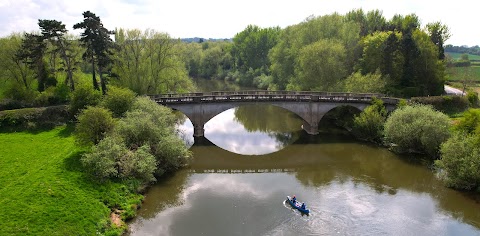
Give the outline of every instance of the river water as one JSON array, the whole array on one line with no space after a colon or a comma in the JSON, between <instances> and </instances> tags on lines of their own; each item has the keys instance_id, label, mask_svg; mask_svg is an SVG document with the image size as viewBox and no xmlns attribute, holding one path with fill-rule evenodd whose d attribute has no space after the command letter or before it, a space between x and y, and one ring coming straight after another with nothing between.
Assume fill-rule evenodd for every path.
<instances>
[{"instance_id":1,"label":"river water","mask_svg":"<svg viewBox=\"0 0 480 236\"><path fill-rule=\"evenodd\" d=\"M396 155L383 148L360 142L339 133L322 133L313 137L301 130L301 119L289 112L274 106L242 106L229 110L212 119L205 127L205 138L189 141L194 157L189 167L161 180L149 190L137 217L129 223L130 235L437 235L480 235L480 204L474 197L445 187L428 167L429 163L418 157ZM287 195L296 195L298 200L305 202L311 213L304 216L284 202ZM193 132L190 121L186 120L182 127L185 137L191 137Z\"/></svg>"}]
</instances>

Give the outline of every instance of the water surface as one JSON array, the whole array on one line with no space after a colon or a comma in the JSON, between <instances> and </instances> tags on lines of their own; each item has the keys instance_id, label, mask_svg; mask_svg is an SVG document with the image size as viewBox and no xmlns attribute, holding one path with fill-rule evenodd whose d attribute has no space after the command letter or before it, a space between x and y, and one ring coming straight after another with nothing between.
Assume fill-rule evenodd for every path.
<instances>
[{"instance_id":1,"label":"water surface","mask_svg":"<svg viewBox=\"0 0 480 236\"><path fill-rule=\"evenodd\" d=\"M230 110L213 119L213 123L205 125L205 138L195 140L195 144L191 147L194 157L190 166L165 179L159 181L147 194L138 216L130 223L131 235L480 235L480 204L468 195L445 187L418 157L398 156L385 149L356 141L350 137L332 134L308 135L299 128L301 120L291 113L264 106L253 106ZM294 194L310 208L311 215L303 215L284 203L286 196Z\"/></svg>"}]
</instances>

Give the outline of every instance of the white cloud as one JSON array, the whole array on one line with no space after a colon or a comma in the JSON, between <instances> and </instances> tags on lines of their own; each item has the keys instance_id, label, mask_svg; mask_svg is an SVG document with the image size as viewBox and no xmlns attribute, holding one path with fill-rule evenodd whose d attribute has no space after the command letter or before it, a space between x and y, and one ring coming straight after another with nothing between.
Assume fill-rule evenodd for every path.
<instances>
[{"instance_id":1,"label":"white cloud","mask_svg":"<svg viewBox=\"0 0 480 236\"><path fill-rule=\"evenodd\" d=\"M70 30L75 23L82 21L82 12L89 10L100 16L106 27L112 29L117 27L146 29L150 28L169 33L174 37L182 37L229 38L241 31L249 24L255 24L263 27L278 26L283 27L299 23L310 15L323 15L335 12L344 13L356 8L362 8L366 10L378 9L383 11L385 17L389 18L396 14L407 14L414 13L418 15L424 24L435 21L440 21L449 26L453 37L447 42L456 45L475 45L480 44L480 31L473 24L473 18L476 14L475 0L460 0L453 2L406 0L401 1L369 0L299 0L294 2L282 0L277 1L269 0L260 1L248 0L232 2L228 2L217 0L194 1L190 0L178 1L132 0L104 0L100 1L90 0L75 1L53 0L0 0L0 36L4 36L14 32L38 30L37 19L54 19L64 22Z\"/></svg>"}]
</instances>

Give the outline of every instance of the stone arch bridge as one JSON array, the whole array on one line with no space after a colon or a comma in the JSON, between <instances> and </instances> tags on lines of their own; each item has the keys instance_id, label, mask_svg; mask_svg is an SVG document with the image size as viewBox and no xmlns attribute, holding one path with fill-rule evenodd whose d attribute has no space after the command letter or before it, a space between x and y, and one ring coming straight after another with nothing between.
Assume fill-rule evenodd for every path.
<instances>
[{"instance_id":1,"label":"stone arch bridge","mask_svg":"<svg viewBox=\"0 0 480 236\"><path fill-rule=\"evenodd\" d=\"M298 115L304 120L303 129L310 134L318 134L318 125L323 116L328 112L333 109L340 106L351 106L363 111L371 102L374 97L382 99L387 109L390 111L394 110L400 99L394 98L389 98L382 94L364 93L349 93L315 92L283 91L236 91L234 92L220 92L200 93L172 94L150 95L151 99L160 104L182 112L190 119L194 127L194 137L200 137L204 135L204 126L209 120L222 112L232 108L244 105L261 104L272 105L284 108Z\"/></svg>"}]
</instances>

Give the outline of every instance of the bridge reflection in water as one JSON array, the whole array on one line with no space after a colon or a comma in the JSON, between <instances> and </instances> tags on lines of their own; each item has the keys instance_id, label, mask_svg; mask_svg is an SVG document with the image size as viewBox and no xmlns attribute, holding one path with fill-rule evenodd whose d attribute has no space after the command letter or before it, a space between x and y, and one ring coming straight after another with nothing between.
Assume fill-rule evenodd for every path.
<instances>
[{"instance_id":1,"label":"bridge reflection in water","mask_svg":"<svg viewBox=\"0 0 480 236\"><path fill-rule=\"evenodd\" d=\"M241 91L237 92L220 92L202 93L172 94L152 95L151 98L159 104L167 106L173 109L178 110L185 114L191 121L194 127L194 136L199 137L204 136L204 126L209 120L222 112L235 107L252 104L266 104L281 107L290 111L296 114L304 120L303 129L310 134L318 134L318 125L323 116L328 112L333 109L340 106L351 106L363 111L367 106L371 104L373 98L378 98L382 100L388 110L392 111L398 103L400 99L387 97L383 94L363 93L365 94L347 93L315 92L289 91Z\"/></svg>"}]
</instances>

